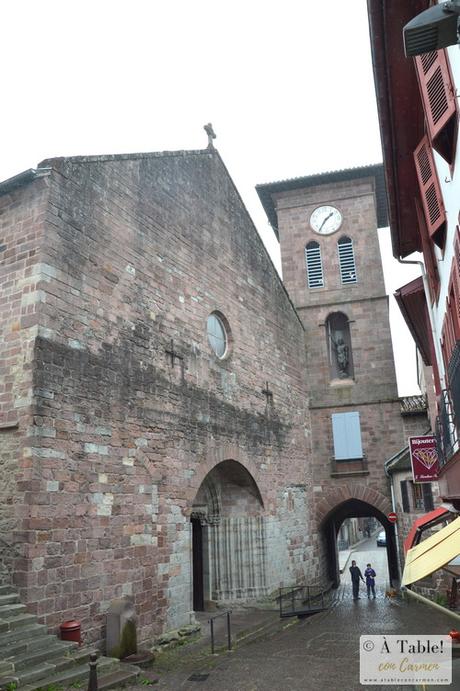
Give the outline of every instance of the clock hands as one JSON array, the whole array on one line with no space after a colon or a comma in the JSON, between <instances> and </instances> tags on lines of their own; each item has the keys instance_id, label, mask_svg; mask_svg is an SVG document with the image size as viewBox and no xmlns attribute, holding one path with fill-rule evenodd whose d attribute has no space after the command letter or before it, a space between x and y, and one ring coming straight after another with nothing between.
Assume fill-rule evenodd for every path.
<instances>
[{"instance_id":1,"label":"clock hands","mask_svg":"<svg viewBox=\"0 0 460 691\"><path fill-rule=\"evenodd\" d=\"M318 230L318 232L322 232L321 231L323 227L326 222L326 220L327 222L332 215L333 217L333 211L331 211L328 216L324 218L322 223L321 224Z\"/></svg>"}]
</instances>

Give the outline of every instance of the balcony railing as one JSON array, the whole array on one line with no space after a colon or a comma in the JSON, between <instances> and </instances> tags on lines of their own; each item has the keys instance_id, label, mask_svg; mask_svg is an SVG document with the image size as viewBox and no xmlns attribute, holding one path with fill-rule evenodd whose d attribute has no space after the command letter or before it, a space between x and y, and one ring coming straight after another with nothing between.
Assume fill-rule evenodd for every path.
<instances>
[{"instance_id":1,"label":"balcony railing","mask_svg":"<svg viewBox=\"0 0 460 691\"><path fill-rule=\"evenodd\" d=\"M455 423L454 411L449 388L442 391L439 401L439 414L436 420L436 424L435 433L440 467L444 466L459 448L459 443L457 427Z\"/></svg>"},{"instance_id":2,"label":"balcony railing","mask_svg":"<svg viewBox=\"0 0 460 691\"><path fill-rule=\"evenodd\" d=\"M331 476L336 477L352 475L366 475L369 473L368 466L368 462L366 457L358 459L353 459L341 460L331 459Z\"/></svg>"},{"instance_id":3,"label":"balcony railing","mask_svg":"<svg viewBox=\"0 0 460 691\"><path fill-rule=\"evenodd\" d=\"M460 426L460 341L457 341L448 365L448 375L450 399L452 406L453 417L456 424L457 430Z\"/></svg>"}]
</instances>

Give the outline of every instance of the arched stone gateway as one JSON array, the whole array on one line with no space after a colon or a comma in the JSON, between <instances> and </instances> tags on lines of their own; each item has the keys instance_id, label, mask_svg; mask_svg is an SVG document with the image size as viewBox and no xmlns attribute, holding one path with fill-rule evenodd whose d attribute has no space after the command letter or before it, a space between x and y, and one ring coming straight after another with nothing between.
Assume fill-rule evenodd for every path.
<instances>
[{"instance_id":1,"label":"arched stone gateway","mask_svg":"<svg viewBox=\"0 0 460 691\"><path fill-rule=\"evenodd\" d=\"M374 517L380 522L386 533L388 566L391 584L399 579L395 533L394 525L389 522L387 517L392 508L389 499L374 489L361 485L356 486L345 486L329 491L318 504L316 513L319 527L325 544L328 576L333 583L334 587L338 587L340 580L337 545L337 535L344 519L354 517Z\"/></svg>"},{"instance_id":2,"label":"arched stone gateway","mask_svg":"<svg viewBox=\"0 0 460 691\"><path fill-rule=\"evenodd\" d=\"M200 486L191 509L193 565L193 605L195 610L203 610L212 602L228 602L253 599L263 596L267 591L266 566L266 531L263 502L257 485L252 476L242 464L233 460L226 460L219 463L209 471Z\"/></svg>"}]
</instances>

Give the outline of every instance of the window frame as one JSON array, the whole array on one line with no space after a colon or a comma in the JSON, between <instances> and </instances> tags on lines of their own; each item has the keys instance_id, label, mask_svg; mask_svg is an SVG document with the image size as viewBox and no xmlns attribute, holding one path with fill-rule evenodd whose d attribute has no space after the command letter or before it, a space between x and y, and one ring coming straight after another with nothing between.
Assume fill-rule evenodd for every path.
<instances>
[{"instance_id":1,"label":"window frame","mask_svg":"<svg viewBox=\"0 0 460 691\"><path fill-rule=\"evenodd\" d=\"M218 311L213 311L208 316L206 320L206 335L208 344L214 356L220 361L224 360L228 357L230 350L230 345L231 341L230 334L230 330L226 318ZM217 338L215 334L210 334L209 322L212 317L217 321L221 328L225 337L225 347L223 353L220 355L217 351L211 340L211 336Z\"/></svg>"},{"instance_id":2,"label":"window frame","mask_svg":"<svg viewBox=\"0 0 460 691\"><path fill-rule=\"evenodd\" d=\"M356 266L356 258L355 256L353 239L346 235L342 235L337 242L337 247L339 266L341 285L345 286L348 285L356 285L358 281ZM349 257L341 255L340 248L347 246L351 252L352 262L353 268L354 280L344 280L344 273L351 270L344 268L344 263L350 261Z\"/></svg>"},{"instance_id":3,"label":"window frame","mask_svg":"<svg viewBox=\"0 0 460 691\"><path fill-rule=\"evenodd\" d=\"M344 462L356 460L362 460L364 457L362 441L360 411L348 411L350 412L331 413L332 434L334 451L334 460L337 462ZM348 449L345 453L341 452L344 448ZM359 444L359 453L355 452Z\"/></svg>"},{"instance_id":4,"label":"window frame","mask_svg":"<svg viewBox=\"0 0 460 691\"><path fill-rule=\"evenodd\" d=\"M320 243L316 240L310 240L305 246L304 255L305 253L305 261L307 277L307 285L308 289L325 288L324 271L321 247ZM313 273L318 271L318 264L321 278L321 283L311 284L311 277ZM309 250L317 250L317 255L316 260L314 256L308 254ZM318 262L317 266L312 265L313 262Z\"/></svg>"}]
</instances>

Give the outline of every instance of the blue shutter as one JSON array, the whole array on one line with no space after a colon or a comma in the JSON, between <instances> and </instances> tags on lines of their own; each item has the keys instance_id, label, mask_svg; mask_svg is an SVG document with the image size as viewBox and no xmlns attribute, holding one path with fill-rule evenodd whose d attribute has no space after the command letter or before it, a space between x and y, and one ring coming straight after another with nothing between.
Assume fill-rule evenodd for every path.
<instances>
[{"instance_id":1,"label":"blue shutter","mask_svg":"<svg viewBox=\"0 0 460 691\"><path fill-rule=\"evenodd\" d=\"M359 412L352 412L343 414L347 416L347 435L349 458L363 458L361 435L360 424L360 416Z\"/></svg>"},{"instance_id":2,"label":"blue shutter","mask_svg":"<svg viewBox=\"0 0 460 691\"><path fill-rule=\"evenodd\" d=\"M348 454L347 439L345 419L344 418L344 414L340 413L338 414L332 414L333 435L334 445L334 454L336 460L343 460L348 458Z\"/></svg>"},{"instance_id":3,"label":"blue shutter","mask_svg":"<svg viewBox=\"0 0 460 691\"><path fill-rule=\"evenodd\" d=\"M349 412L347 413L340 413L332 414L333 437L334 443L334 455L336 460L358 459L363 457L361 436L360 423L360 416L359 412Z\"/></svg>"}]
</instances>

